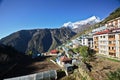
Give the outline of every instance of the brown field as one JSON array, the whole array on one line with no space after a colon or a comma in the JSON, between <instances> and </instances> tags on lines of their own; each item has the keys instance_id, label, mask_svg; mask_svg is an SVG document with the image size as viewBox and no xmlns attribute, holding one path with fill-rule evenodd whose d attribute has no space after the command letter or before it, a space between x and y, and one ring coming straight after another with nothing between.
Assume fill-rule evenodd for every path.
<instances>
[{"instance_id":1,"label":"brown field","mask_svg":"<svg viewBox=\"0 0 120 80\"><path fill-rule=\"evenodd\" d=\"M120 69L120 61L109 59L102 56L95 55L97 56L93 57L96 59L92 59L94 60L89 62L89 63L91 67L91 71L87 73L89 74L89 75L92 79L93 80L107 80L107 76L106 73L107 75L110 71L114 71L118 69L119 67ZM81 76L79 75L81 75L79 71L77 72L76 72L73 74L69 76L65 76L59 80L83 80ZM75 76L76 75L78 76Z\"/></svg>"},{"instance_id":2,"label":"brown field","mask_svg":"<svg viewBox=\"0 0 120 80\"><path fill-rule=\"evenodd\" d=\"M107 76L105 75L111 71L114 71L118 69L119 67L120 69L120 62L112 60L110 60L106 58L100 56L96 56L96 57L95 61L90 62L90 63L92 67L90 74L91 77L95 80L106 80Z\"/></svg>"}]
</instances>

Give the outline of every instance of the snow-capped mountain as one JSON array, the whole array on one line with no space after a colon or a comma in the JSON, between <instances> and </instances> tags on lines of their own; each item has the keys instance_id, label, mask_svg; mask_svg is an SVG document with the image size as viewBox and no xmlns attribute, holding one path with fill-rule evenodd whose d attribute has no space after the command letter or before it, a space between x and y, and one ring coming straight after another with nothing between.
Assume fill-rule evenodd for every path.
<instances>
[{"instance_id":1,"label":"snow-capped mountain","mask_svg":"<svg viewBox=\"0 0 120 80\"><path fill-rule=\"evenodd\" d=\"M68 27L72 29L76 29L86 25L90 25L89 26L99 22L101 21L99 17L93 16L87 19L75 22L68 22L63 24L63 27Z\"/></svg>"}]
</instances>

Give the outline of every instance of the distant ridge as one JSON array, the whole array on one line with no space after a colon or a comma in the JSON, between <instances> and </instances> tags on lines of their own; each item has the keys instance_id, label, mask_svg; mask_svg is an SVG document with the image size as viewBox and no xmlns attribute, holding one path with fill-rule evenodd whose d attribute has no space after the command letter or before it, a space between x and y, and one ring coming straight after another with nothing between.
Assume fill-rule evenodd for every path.
<instances>
[{"instance_id":1,"label":"distant ridge","mask_svg":"<svg viewBox=\"0 0 120 80\"><path fill-rule=\"evenodd\" d=\"M74 36L76 33L71 30L72 29L66 28L62 28L58 29L40 29L26 30L22 30L14 33L6 37L1 39L0 42L1 43L5 45L9 45L13 47L17 50L23 53L28 53L26 52L32 51L34 53L38 52L41 53L46 52L57 47L59 45L60 45L67 40Z\"/></svg>"},{"instance_id":2,"label":"distant ridge","mask_svg":"<svg viewBox=\"0 0 120 80\"><path fill-rule=\"evenodd\" d=\"M67 27L78 33L79 32L85 28L90 27L92 25L97 23L101 21L99 17L93 16L87 19L75 22L71 22L65 23L64 22L63 27Z\"/></svg>"}]
</instances>

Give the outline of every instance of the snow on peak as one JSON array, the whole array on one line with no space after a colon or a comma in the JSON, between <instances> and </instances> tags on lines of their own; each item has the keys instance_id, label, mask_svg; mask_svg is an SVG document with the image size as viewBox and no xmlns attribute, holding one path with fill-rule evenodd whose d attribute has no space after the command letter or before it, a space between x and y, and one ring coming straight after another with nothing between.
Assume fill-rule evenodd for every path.
<instances>
[{"instance_id":1,"label":"snow on peak","mask_svg":"<svg viewBox=\"0 0 120 80\"><path fill-rule=\"evenodd\" d=\"M87 21L91 21L100 22L100 18L95 16L93 16L89 18L88 17Z\"/></svg>"},{"instance_id":2,"label":"snow on peak","mask_svg":"<svg viewBox=\"0 0 120 80\"><path fill-rule=\"evenodd\" d=\"M97 23L101 21L99 17L93 16L89 18L84 20L79 21L72 23L73 22L68 22L63 24L63 27L68 27L72 29L78 28L78 27L89 24L93 24Z\"/></svg>"},{"instance_id":3,"label":"snow on peak","mask_svg":"<svg viewBox=\"0 0 120 80\"><path fill-rule=\"evenodd\" d=\"M72 22L68 22L63 24L64 27L71 26L72 26Z\"/></svg>"},{"instance_id":4,"label":"snow on peak","mask_svg":"<svg viewBox=\"0 0 120 80\"><path fill-rule=\"evenodd\" d=\"M93 20L98 18L95 16L91 16L93 17L88 18L88 20Z\"/></svg>"}]
</instances>

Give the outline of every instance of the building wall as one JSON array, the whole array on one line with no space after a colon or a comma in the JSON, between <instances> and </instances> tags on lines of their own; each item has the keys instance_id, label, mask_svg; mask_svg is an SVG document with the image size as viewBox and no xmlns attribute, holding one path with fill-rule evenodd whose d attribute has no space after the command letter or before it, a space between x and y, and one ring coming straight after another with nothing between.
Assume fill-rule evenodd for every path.
<instances>
[{"instance_id":1,"label":"building wall","mask_svg":"<svg viewBox=\"0 0 120 80\"><path fill-rule=\"evenodd\" d=\"M90 40L89 42L90 44L90 48L93 48L93 40Z\"/></svg>"},{"instance_id":2,"label":"building wall","mask_svg":"<svg viewBox=\"0 0 120 80\"><path fill-rule=\"evenodd\" d=\"M116 43L115 42L116 46L116 56L119 57L120 57L120 33L115 35Z\"/></svg>"},{"instance_id":3,"label":"building wall","mask_svg":"<svg viewBox=\"0 0 120 80\"><path fill-rule=\"evenodd\" d=\"M107 54L108 50L107 48L108 44L107 39L107 35L95 35L93 38L94 46L94 50L98 53L106 55L108 55L108 52ZM104 37L103 38L103 36L104 36Z\"/></svg>"},{"instance_id":4,"label":"building wall","mask_svg":"<svg viewBox=\"0 0 120 80\"><path fill-rule=\"evenodd\" d=\"M115 34L113 33L114 34L109 34L108 36L109 46L108 44L109 52L110 57L111 56L115 56L116 58L116 47L115 49L116 43Z\"/></svg>"},{"instance_id":5,"label":"building wall","mask_svg":"<svg viewBox=\"0 0 120 80\"><path fill-rule=\"evenodd\" d=\"M107 22L105 25L106 26L110 28L111 27L113 27L120 28L120 17L116 18Z\"/></svg>"},{"instance_id":6,"label":"building wall","mask_svg":"<svg viewBox=\"0 0 120 80\"><path fill-rule=\"evenodd\" d=\"M85 44L83 45L89 46L88 43L88 39L85 38L84 41Z\"/></svg>"},{"instance_id":7,"label":"building wall","mask_svg":"<svg viewBox=\"0 0 120 80\"><path fill-rule=\"evenodd\" d=\"M108 35L106 34L102 35L98 35L98 38L99 42L98 40L99 47L98 45L99 49L99 53L106 55L108 55Z\"/></svg>"},{"instance_id":8,"label":"building wall","mask_svg":"<svg viewBox=\"0 0 120 80\"><path fill-rule=\"evenodd\" d=\"M120 58L120 33L111 33L113 34L107 34L95 35L93 36L93 40L94 44L93 42L94 47L94 50L100 54L103 54L109 56L116 57Z\"/></svg>"},{"instance_id":9,"label":"building wall","mask_svg":"<svg viewBox=\"0 0 120 80\"><path fill-rule=\"evenodd\" d=\"M99 42L98 37L98 35L94 35L93 38L93 48L96 52L97 54L99 51L99 47L98 40Z\"/></svg>"},{"instance_id":10,"label":"building wall","mask_svg":"<svg viewBox=\"0 0 120 80\"><path fill-rule=\"evenodd\" d=\"M109 56L119 57L120 59L120 33L117 32L120 32L120 30L118 29L117 30L115 29L115 31L113 30L113 32L108 34L109 33L104 34L96 35L93 36L93 47L96 52L100 54L103 54ZM105 25L108 29L116 28L120 28L120 17L116 18L107 22ZM92 31L97 31L101 29L102 28L99 28ZM113 33L116 32L118 33Z\"/></svg>"},{"instance_id":11,"label":"building wall","mask_svg":"<svg viewBox=\"0 0 120 80\"><path fill-rule=\"evenodd\" d=\"M120 20L118 20L118 28L120 28Z\"/></svg>"},{"instance_id":12,"label":"building wall","mask_svg":"<svg viewBox=\"0 0 120 80\"><path fill-rule=\"evenodd\" d=\"M87 46L91 48L93 48L93 40L91 40L88 38L82 38L81 40L81 44Z\"/></svg>"}]
</instances>

